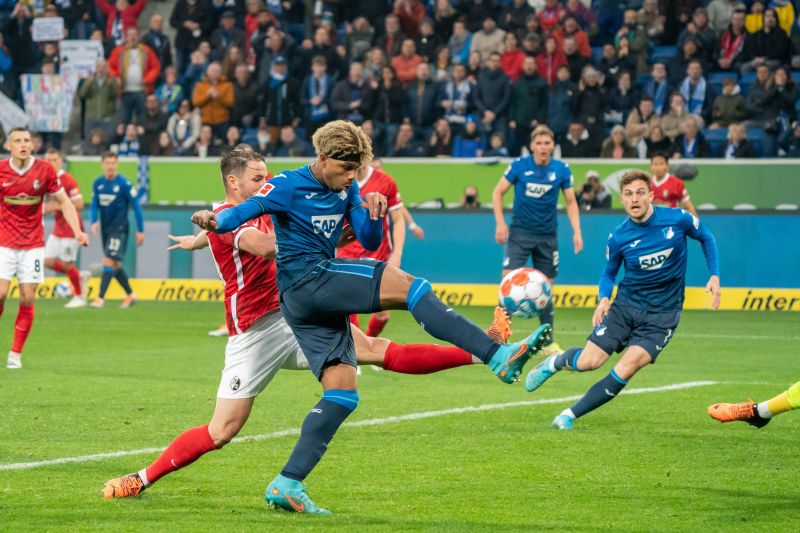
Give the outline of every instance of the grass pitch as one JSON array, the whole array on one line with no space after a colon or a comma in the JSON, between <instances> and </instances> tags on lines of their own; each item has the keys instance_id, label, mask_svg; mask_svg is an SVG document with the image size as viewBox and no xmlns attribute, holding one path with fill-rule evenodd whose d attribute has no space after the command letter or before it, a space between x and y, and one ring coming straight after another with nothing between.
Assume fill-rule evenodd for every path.
<instances>
[{"instance_id":1,"label":"grass pitch","mask_svg":"<svg viewBox=\"0 0 800 533\"><path fill-rule=\"evenodd\" d=\"M13 470L2 468L12 464L166 446L181 430L208 422L213 408L225 341L205 336L223 318L220 304L142 303L129 310L63 310L58 302L38 302L36 321L19 371L0 369L0 531L77 530L187 531L320 530L433 530L490 531L578 530L659 531L797 530L800 523L800 490L797 483L800 412L782 415L761 431L742 424L719 425L704 413L714 401L764 400L800 378L800 314L686 312L674 339L653 367L646 368L632 380L629 390L708 380L716 384L621 397L576 422L574 432L552 431L550 420L572 401L461 411L463 407L562 398L581 394L612 367L591 373L558 375L531 396L520 384L504 385L485 368L475 366L418 378L365 369L360 381L361 404L348 422L373 420L372 425L342 428L309 481L311 499L336 513L328 518L299 516L268 510L262 498L264 488L287 459L297 437L270 434L297 427L321 394L312 373L283 371L259 399L242 435L262 435L261 440L237 442L158 482L137 499L105 502L99 492L105 480L143 468L158 455L154 452ZM582 342L589 330L590 311L557 311L556 332L562 347ZM407 313L397 312L385 334L399 342L429 342ZM4 354L12 333L15 304L10 304L0 322L0 348ZM461 309L480 325L490 320L491 309ZM386 421L387 417L447 410L424 418ZM518 337L537 322L517 320L514 325Z\"/></svg>"}]
</instances>

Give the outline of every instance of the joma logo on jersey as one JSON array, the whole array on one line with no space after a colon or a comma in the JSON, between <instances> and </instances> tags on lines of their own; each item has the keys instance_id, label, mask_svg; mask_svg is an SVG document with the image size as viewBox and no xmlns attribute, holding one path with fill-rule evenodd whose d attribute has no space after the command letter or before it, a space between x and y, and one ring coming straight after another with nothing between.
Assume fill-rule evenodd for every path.
<instances>
[{"instance_id":1,"label":"joma logo on jersey","mask_svg":"<svg viewBox=\"0 0 800 533\"><path fill-rule=\"evenodd\" d=\"M341 214L334 215L311 216L311 220L315 233L325 235L326 238L331 238L332 234L343 215Z\"/></svg>"},{"instance_id":2,"label":"joma logo on jersey","mask_svg":"<svg viewBox=\"0 0 800 533\"><path fill-rule=\"evenodd\" d=\"M669 258L674 248L669 248L654 253L639 257L640 267L644 270L656 270L661 268L666 260Z\"/></svg>"},{"instance_id":3,"label":"joma logo on jersey","mask_svg":"<svg viewBox=\"0 0 800 533\"><path fill-rule=\"evenodd\" d=\"M550 190L552 189L552 185L547 184L528 183L526 186L526 190L525 195L531 197L536 198L540 198Z\"/></svg>"}]
</instances>

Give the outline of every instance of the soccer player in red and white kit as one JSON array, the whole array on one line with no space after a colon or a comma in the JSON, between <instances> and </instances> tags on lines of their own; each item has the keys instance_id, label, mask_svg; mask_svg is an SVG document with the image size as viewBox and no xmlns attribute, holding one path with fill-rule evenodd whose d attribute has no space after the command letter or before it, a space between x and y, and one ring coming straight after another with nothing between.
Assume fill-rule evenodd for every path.
<instances>
[{"instance_id":1,"label":"soccer player in red and white kit","mask_svg":"<svg viewBox=\"0 0 800 533\"><path fill-rule=\"evenodd\" d=\"M51 199L45 203L44 210L46 214L52 211L55 224L52 232L46 241L44 265L47 268L66 275L70 281L73 297L64 308L77 308L86 306L87 302L83 293L88 276L81 273L76 266L79 246L72 230L62 214L59 203ZM80 219L80 211L85 207L81 192L75 179L72 175L64 170L64 159L60 151L54 148L49 148L45 154L45 160L52 164L64 190L77 211L83 231L83 225Z\"/></svg>"},{"instance_id":2,"label":"soccer player in red and white kit","mask_svg":"<svg viewBox=\"0 0 800 533\"><path fill-rule=\"evenodd\" d=\"M387 198L388 212L391 218L391 232L388 217L383 217L383 230L384 234L379 247L374 251L367 251L357 239L337 250L337 257L348 258L371 258L386 262L399 268L402 256L406 233L406 226L403 214L403 205L400 193L394 179L388 174L370 165L364 165L356 172L356 179L362 199L367 193L376 192L382 194ZM376 337L382 332L390 317L390 311L382 311L375 314L370 318L366 334L370 337ZM360 327L358 315L351 315L351 321L356 327Z\"/></svg>"},{"instance_id":3,"label":"soccer player in red and white kit","mask_svg":"<svg viewBox=\"0 0 800 533\"><path fill-rule=\"evenodd\" d=\"M651 190L653 194L653 204L658 205L675 208L680 206L697 218L697 212L691 201L687 190L682 180L676 176L669 173L669 162L667 154L657 153L651 156L651 168L652 172L651 183Z\"/></svg>"},{"instance_id":4,"label":"soccer player in red and white kit","mask_svg":"<svg viewBox=\"0 0 800 533\"><path fill-rule=\"evenodd\" d=\"M21 353L31 328L34 316L34 299L36 287L44 281L44 259L43 200L48 193L60 205L61 211L79 244L88 245L88 238L81 228L77 211L61 185L54 168L50 163L32 156L33 145L30 131L25 128L14 128L9 132L6 147L12 155L9 159L0 161L0 313L2 315L11 280L16 274L19 284L19 309L15 324L13 343L7 359L7 368L21 368Z\"/></svg>"},{"instance_id":5,"label":"soccer player in red and white kit","mask_svg":"<svg viewBox=\"0 0 800 533\"><path fill-rule=\"evenodd\" d=\"M237 435L249 417L255 397L264 390L281 368L302 369L309 367L307 360L279 309L275 260L275 238L269 214L245 223L233 232L220 234L202 232L195 236L170 237L177 243L169 249L197 250L210 245L213 258L225 287L225 305L229 336L215 409L209 424L183 431L151 465L137 472L105 482L104 493L106 499L135 496L160 478L190 464L206 453L223 447ZM477 358L457 347L431 344L401 345L382 338L369 338L356 328L352 329L358 363L383 365L385 369L401 373L424 374L480 362ZM251 150L237 148L223 156L220 164L226 191L226 201L214 205L214 212L239 204L260 190L266 181L267 170L260 156ZM504 313L495 313L492 334L505 341L510 334L509 325Z\"/></svg>"}]
</instances>

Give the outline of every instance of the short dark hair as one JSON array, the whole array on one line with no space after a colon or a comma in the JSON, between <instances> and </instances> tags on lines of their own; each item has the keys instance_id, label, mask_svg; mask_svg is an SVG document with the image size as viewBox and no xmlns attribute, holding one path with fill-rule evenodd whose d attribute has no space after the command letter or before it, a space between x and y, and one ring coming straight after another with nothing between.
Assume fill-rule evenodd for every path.
<instances>
[{"instance_id":1,"label":"short dark hair","mask_svg":"<svg viewBox=\"0 0 800 533\"><path fill-rule=\"evenodd\" d=\"M103 151L101 155L101 161L103 161L107 159L118 159L118 154L114 152L110 151Z\"/></svg>"},{"instance_id":2,"label":"short dark hair","mask_svg":"<svg viewBox=\"0 0 800 533\"><path fill-rule=\"evenodd\" d=\"M220 169L223 181L224 183L226 176L231 175L241 177L242 172L246 169L248 162L253 161L264 162L264 158L261 154L250 148L240 148L238 144L237 147L224 153L220 158Z\"/></svg>"},{"instance_id":3,"label":"short dark hair","mask_svg":"<svg viewBox=\"0 0 800 533\"><path fill-rule=\"evenodd\" d=\"M632 183L637 180L642 181L646 184L648 190L650 190L650 179L649 175L645 172L640 170L631 170L624 173L621 178L619 184L620 193L624 187Z\"/></svg>"},{"instance_id":4,"label":"short dark hair","mask_svg":"<svg viewBox=\"0 0 800 533\"><path fill-rule=\"evenodd\" d=\"M640 102L640 103L646 101L654 102L653 96L645 95L641 97Z\"/></svg>"},{"instance_id":5,"label":"short dark hair","mask_svg":"<svg viewBox=\"0 0 800 533\"><path fill-rule=\"evenodd\" d=\"M667 153L666 152L662 152L658 151L660 152L654 152L650 157L650 159L651 163L654 159L658 158L662 158L667 163L669 163L669 157Z\"/></svg>"},{"instance_id":6,"label":"short dark hair","mask_svg":"<svg viewBox=\"0 0 800 533\"><path fill-rule=\"evenodd\" d=\"M9 136L13 133L18 132L24 132L31 133L30 130L26 127L21 126L19 127L15 127L11 129L8 133L8 137Z\"/></svg>"}]
</instances>

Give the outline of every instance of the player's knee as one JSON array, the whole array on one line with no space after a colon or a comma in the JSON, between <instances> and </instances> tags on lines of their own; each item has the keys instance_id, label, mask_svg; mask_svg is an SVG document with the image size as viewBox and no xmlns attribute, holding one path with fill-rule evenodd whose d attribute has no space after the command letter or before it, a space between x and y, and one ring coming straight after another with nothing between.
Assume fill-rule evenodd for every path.
<instances>
[{"instance_id":1,"label":"player's knee","mask_svg":"<svg viewBox=\"0 0 800 533\"><path fill-rule=\"evenodd\" d=\"M34 296L32 295L24 295L20 294L19 303L20 306L29 307L33 305L34 305Z\"/></svg>"},{"instance_id":2,"label":"player's knee","mask_svg":"<svg viewBox=\"0 0 800 533\"><path fill-rule=\"evenodd\" d=\"M359 395L357 390L333 389L329 389L324 392L323 399L342 406L353 412L357 407L359 402Z\"/></svg>"},{"instance_id":3,"label":"player's knee","mask_svg":"<svg viewBox=\"0 0 800 533\"><path fill-rule=\"evenodd\" d=\"M406 299L407 310L412 311L421 298L427 293L432 291L432 286L426 279L417 277L412 280L409 286Z\"/></svg>"},{"instance_id":4,"label":"player's knee","mask_svg":"<svg viewBox=\"0 0 800 533\"><path fill-rule=\"evenodd\" d=\"M594 370L602 366L608 358L608 355L600 349L592 349L588 347L581 352L577 361L578 369L582 371L587 371Z\"/></svg>"},{"instance_id":5,"label":"player's knee","mask_svg":"<svg viewBox=\"0 0 800 533\"><path fill-rule=\"evenodd\" d=\"M209 424L208 430L216 448L219 449L230 443L239 432L244 423L237 420L229 420L222 424Z\"/></svg>"}]
</instances>

